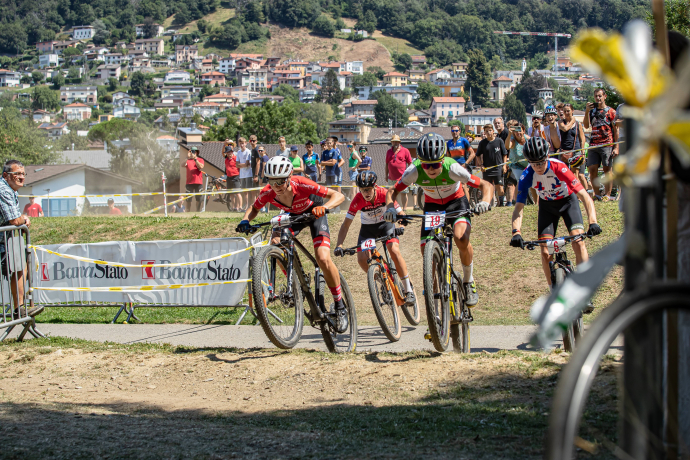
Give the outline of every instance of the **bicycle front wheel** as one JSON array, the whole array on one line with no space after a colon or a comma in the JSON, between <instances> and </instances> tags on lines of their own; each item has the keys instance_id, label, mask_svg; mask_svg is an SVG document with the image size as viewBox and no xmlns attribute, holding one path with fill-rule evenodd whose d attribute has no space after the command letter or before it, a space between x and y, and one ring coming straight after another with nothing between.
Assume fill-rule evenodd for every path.
<instances>
[{"instance_id":1,"label":"bicycle front wheel","mask_svg":"<svg viewBox=\"0 0 690 460\"><path fill-rule=\"evenodd\" d=\"M283 349L289 349L294 347L300 339L303 326L303 303L300 286L293 268L292 277L292 294L288 293L287 267L288 263L282 250L274 246L268 246L261 249L253 259L252 272L252 285L254 304L257 315L266 335L276 347Z\"/></svg>"},{"instance_id":2,"label":"bicycle front wheel","mask_svg":"<svg viewBox=\"0 0 690 460\"><path fill-rule=\"evenodd\" d=\"M408 304L403 304L401 308L404 315L407 320L411 325L415 326L419 324L421 320L421 312L419 308L418 301L415 295L415 303L411 306L406 305ZM400 293L406 292L404 291L402 282L399 276L396 271L393 276L394 283L397 287ZM414 291L414 285L413 288Z\"/></svg>"},{"instance_id":3,"label":"bicycle front wheel","mask_svg":"<svg viewBox=\"0 0 690 460\"><path fill-rule=\"evenodd\" d=\"M368 267L368 285L371 301L378 321L385 335L391 342L395 342L400 339L402 330L397 309L397 305L392 291L384 276L384 269L380 264L374 263Z\"/></svg>"},{"instance_id":4,"label":"bicycle front wheel","mask_svg":"<svg viewBox=\"0 0 690 460\"><path fill-rule=\"evenodd\" d=\"M450 313L448 297L443 295L446 285L445 271L446 273L444 253L436 240L430 240L425 244L423 264L424 293L427 315L427 320L432 341L436 350L442 352L447 350L449 343Z\"/></svg>"},{"instance_id":5,"label":"bicycle front wheel","mask_svg":"<svg viewBox=\"0 0 690 460\"><path fill-rule=\"evenodd\" d=\"M450 334L453 346L454 351L458 353L470 353L470 332L469 323L465 322L461 322L456 324L451 324Z\"/></svg>"},{"instance_id":6,"label":"bicycle front wheel","mask_svg":"<svg viewBox=\"0 0 690 460\"><path fill-rule=\"evenodd\" d=\"M321 332L328 350L334 353L339 353L354 352L356 348L358 335L356 314L354 301L348 286L342 275L340 275L341 290L343 301L347 310L349 323L347 332L341 333L337 333L328 321L321 322ZM319 275L321 279L319 291L319 297L325 300L328 297L325 295L326 285L323 275ZM334 305L331 301L330 306L322 305L328 313L335 313Z\"/></svg>"}]
</instances>

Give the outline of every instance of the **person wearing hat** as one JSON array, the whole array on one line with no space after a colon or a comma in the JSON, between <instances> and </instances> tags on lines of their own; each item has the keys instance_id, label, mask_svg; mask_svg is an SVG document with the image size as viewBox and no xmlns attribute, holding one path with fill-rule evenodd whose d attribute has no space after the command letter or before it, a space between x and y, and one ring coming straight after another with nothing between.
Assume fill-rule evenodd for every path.
<instances>
[{"instance_id":1,"label":"person wearing hat","mask_svg":"<svg viewBox=\"0 0 690 460\"><path fill-rule=\"evenodd\" d=\"M201 192L203 181L203 176L202 169L204 165L204 160L198 157L198 148L194 146L189 149L187 154L188 158L186 162L186 185L185 190L189 193L197 193ZM201 195L195 195L196 199L196 211L198 212L201 208ZM191 212L191 202L192 198L190 196L190 204L189 208Z\"/></svg>"},{"instance_id":2,"label":"person wearing hat","mask_svg":"<svg viewBox=\"0 0 690 460\"><path fill-rule=\"evenodd\" d=\"M541 111L534 111L531 117L532 121L532 126L528 128L528 137L539 136L546 140L546 135L544 131L544 127L542 126L543 112Z\"/></svg>"},{"instance_id":3,"label":"person wearing hat","mask_svg":"<svg viewBox=\"0 0 690 460\"><path fill-rule=\"evenodd\" d=\"M237 164L237 155L234 150L235 142L229 139L226 139L224 152L226 176L226 188L229 190L241 189L240 170ZM240 211L242 208L242 193L235 193L230 195L232 203L232 207L233 211Z\"/></svg>"},{"instance_id":4,"label":"person wearing hat","mask_svg":"<svg viewBox=\"0 0 690 460\"><path fill-rule=\"evenodd\" d=\"M295 144L290 147L290 152L289 159L293 165L293 175L298 176L302 176L304 171L304 163L302 159L298 154L298 148Z\"/></svg>"},{"instance_id":5,"label":"person wearing hat","mask_svg":"<svg viewBox=\"0 0 690 460\"><path fill-rule=\"evenodd\" d=\"M320 157L314 150L314 146L312 141L308 140L305 144L307 152L302 156L304 168L304 172L305 176L309 177L312 181L317 182L317 180L321 175Z\"/></svg>"},{"instance_id":6,"label":"person wearing hat","mask_svg":"<svg viewBox=\"0 0 690 460\"><path fill-rule=\"evenodd\" d=\"M112 215L122 215L122 211L115 207L114 199L110 197L107 201L107 202L109 209L109 214Z\"/></svg>"},{"instance_id":7,"label":"person wearing hat","mask_svg":"<svg viewBox=\"0 0 690 460\"><path fill-rule=\"evenodd\" d=\"M411 154L407 148L401 146L401 139L396 133L391 140L391 148L386 152L385 169L385 178L388 186L395 185L402 176L404 172L412 162ZM400 199L400 204L403 210L407 208L408 194L408 190L406 189L401 192Z\"/></svg>"}]
</instances>

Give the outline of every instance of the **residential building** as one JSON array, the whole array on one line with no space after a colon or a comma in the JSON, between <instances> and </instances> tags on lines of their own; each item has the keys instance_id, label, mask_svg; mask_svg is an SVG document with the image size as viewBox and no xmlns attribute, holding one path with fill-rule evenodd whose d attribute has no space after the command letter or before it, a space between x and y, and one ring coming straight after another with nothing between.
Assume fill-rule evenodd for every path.
<instances>
[{"instance_id":1,"label":"residential building","mask_svg":"<svg viewBox=\"0 0 690 460\"><path fill-rule=\"evenodd\" d=\"M460 93L464 92L465 79L451 78L446 80L436 80L432 83L437 86L442 90L443 96L448 97L456 97Z\"/></svg>"},{"instance_id":2,"label":"residential building","mask_svg":"<svg viewBox=\"0 0 690 460\"><path fill-rule=\"evenodd\" d=\"M108 122L109 121L115 117L111 114L103 114L98 116L98 123Z\"/></svg>"},{"instance_id":3,"label":"residential building","mask_svg":"<svg viewBox=\"0 0 690 460\"><path fill-rule=\"evenodd\" d=\"M217 114L221 112L221 107L219 103L215 102L200 102L193 105L193 109L194 113L199 113L202 117L207 118Z\"/></svg>"},{"instance_id":4,"label":"residential building","mask_svg":"<svg viewBox=\"0 0 690 460\"><path fill-rule=\"evenodd\" d=\"M71 103L76 101L80 101L89 104L97 104L97 86L76 86L74 87L64 87L60 89L61 101L67 103Z\"/></svg>"},{"instance_id":5,"label":"residential building","mask_svg":"<svg viewBox=\"0 0 690 460\"><path fill-rule=\"evenodd\" d=\"M370 95L375 92L381 90L391 93L393 91L398 89L402 89L407 90L416 94L417 84L409 84L411 85L395 87L397 86L390 86L358 87L354 88L358 95L360 100L371 99Z\"/></svg>"},{"instance_id":6,"label":"residential building","mask_svg":"<svg viewBox=\"0 0 690 460\"><path fill-rule=\"evenodd\" d=\"M103 56L108 53L109 53L109 49L105 47L99 48L94 48L84 51L83 56L85 56L88 61L104 60Z\"/></svg>"},{"instance_id":7,"label":"residential building","mask_svg":"<svg viewBox=\"0 0 690 460\"><path fill-rule=\"evenodd\" d=\"M143 37L144 35L144 24L136 24L135 27L136 36L139 37ZM158 37L162 36L164 32L164 28L163 26L156 23L152 25L155 27L156 32L154 36ZM157 54L161 54L163 53L159 53Z\"/></svg>"},{"instance_id":8,"label":"residential building","mask_svg":"<svg viewBox=\"0 0 690 460\"><path fill-rule=\"evenodd\" d=\"M176 59L176 64L191 62L198 57L198 47L195 45L176 45L175 49Z\"/></svg>"},{"instance_id":9,"label":"residential building","mask_svg":"<svg viewBox=\"0 0 690 460\"><path fill-rule=\"evenodd\" d=\"M540 88L538 91L539 98L545 101L553 99L553 89L550 88L547 83L547 86L543 88Z\"/></svg>"},{"instance_id":10,"label":"residential building","mask_svg":"<svg viewBox=\"0 0 690 460\"><path fill-rule=\"evenodd\" d=\"M448 121L455 119L465 112L465 99L462 97L434 97L429 110L430 110L432 118L432 122L437 123L440 118L443 118Z\"/></svg>"},{"instance_id":11,"label":"residential building","mask_svg":"<svg viewBox=\"0 0 690 460\"><path fill-rule=\"evenodd\" d=\"M0 69L0 87L16 87L20 85L21 76L21 72L15 72L4 69Z\"/></svg>"},{"instance_id":12,"label":"residential building","mask_svg":"<svg viewBox=\"0 0 690 460\"><path fill-rule=\"evenodd\" d=\"M239 105L239 100L232 96L225 94L215 94L213 95L207 96L204 98L204 102L214 102L220 104L221 108L228 107L234 107Z\"/></svg>"},{"instance_id":13,"label":"residential building","mask_svg":"<svg viewBox=\"0 0 690 460\"><path fill-rule=\"evenodd\" d=\"M235 70L236 66L236 62L235 58L229 57L225 58L222 58L219 62L219 71L225 74L227 74Z\"/></svg>"},{"instance_id":14,"label":"residential building","mask_svg":"<svg viewBox=\"0 0 690 460\"><path fill-rule=\"evenodd\" d=\"M300 102L305 103L310 103L314 101L321 90L321 86L311 83L309 83L304 87L299 90L299 96Z\"/></svg>"},{"instance_id":15,"label":"residential building","mask_svg":"<svg viewBox=\"0 0 690 460\"><path fill-rule=\"evenodd\" d=\"M63 113L67 120L69 121L86 120L90 118L92 113L91 107L87 105L82 103L78 102L66 105L63 109Z\"/></svg>"},{"instance_id":16,"label":"residential building","mask_svg":"<svg viewBox=\"0 0 690 460\"><path fill-rule=\"evenodd\" d=\"M359 117L374 117L374 109L377 103L377 100L354 100L349 103L344 105L344 108L346 117L350 117L354 116Z\"/></svg>"},{"instance_id":17,"label":"residential building","mask_svg":"<svg viewBox=\"0 0 690 460\"><path fill-rule=\"evenodd\" d=\"M412 65L416 67L426 64L426 56L422 55L411 55L412 63Z\"/></svg>"},{"instance_id":18,"label":"residential building","mask_svg":"<svg viewBox=\"0 0 690 460\"><path fill-rule=\"evenodd\" d=\"M195 69L201 72L206 73L210 72L214 70L213 60L211 59L205 59L207 58L201 59L197 58L194 62L194 65L193 63Z\"/></svg>"},{"instance_id":19,"label":"residential building","mask_svg":"<svg viewBox=\"0 0 690 460\"><path fill-rule=\"evenodd\" d=\"M268 73L266 70L258 69L249 69L239 75L239 82L241 86L248 86L252 90L262 92L268 89L267 79Z\"/></svg>"},{"instance_id":20,"label":"residential building","mask_svg":"<svg viewBox=\"0 0 690 460\"><path fill-rule=\"evenodd\" d=\"M353 74L357 74L362 75L364 71L364 66L363 61L349 61L345 62L340 62L340 72L350 72Z\"/></svg>"},{"instance_id":21,"label":"residential building","mask_svg":"<svg viewBox=\"0 0 690 460\"><path fill-rule=\"evenodd\" d=\"M135 40L135 50L144 51L151 55L164 55L164 40L157 38L152 38L150 39L139 39Z\"/></svg>"},{"instance_id":22,"label":"residential building","mask_svg":"<svg viewBox=\"0 0 690 460\"><path fill-rule=\"evenodd\" d=\"M431 114L429 111L417 110L408 110L408 119L411 123L410 124L414 123L418 123L425 126L430 126L431 122Z\"/></svg>"},{"instance_id":23,"label":"residential building","mask_svg":"<svg viewBox=\"0 0 690 460\"><path fill-rule=\"evenodd\" d=\"M372 124L368 123L357 118L348 118L341 120L333 121L329 123L329 135L338 137L341 143L356 141L361 144L365 144L368 143L368 139Z\"/></svg>"},{"instance_id":24,"label":"residential building","mask_svg":"<svg viewBox=\"0 0 690 460\"><path fill-rule=\"evenodd\" d=\"M388 93L392 96L399 102L406 106L413 104L416 96L416 93L407 90L401 89L396 89Z\"/></svg>"},{"instance_id":25,"label":"residential building","mask_svg":"<svg viewBox=\"0 0 690 460\"><path fill-rule=\"evenodd\" d=\"M493 80L490 88L491 94L491 99L495 101L503 101L507 94L510 94L512 86L512 79L506 76L502 76L498 78Z\"/></svg>"},{"instance_id":26,"label":"residential building","mask_svg":"<svg viewBox=\"0 0 690 460\"><path fill-rule=\"evenodd\" d=\"M72 38L75 40L87 40L92 39L95 34L95 28L92 26L74 26L72 30Z\"/></svg>"},{"instance_id":27,"label":"residential building","mask_svg":"<svg viewBox=\"0 0 690 460\"><path fill-rule=\"evenodd\" d=\"M263 105L264 101L267 100L274 102L278 104L283 102L284 98L283 96L271 95L267 95L259 95L251 99L246 102L246 106L259 106Z\"/></svg>"},{"instance_id":28,"label":"residential building","mask_svg":"<svg viewBox=\"0 0 690 460\"><path fill-rule=\"evenodd\" d=\"M50 140L59 139L62 135L69 133L66 121L61 123L43 123L37 127L40 130L45 130Z\"/></svg>"},{"instance_id":29,"label":"residential building","mask_svg":"<svg viewBox=\"0 0 690 460\"><path fill-rule=\"evenodd\" d=\"M165 86L161 88L161 98L178 98L182 99L186 101L190 100L194 93L194 88L191 86Z\"/></svg>"},{"instance_id":30,"label":"residential building","mask_svg":"<svg viewBox=\"0 0 690 460\"><path fill-rule=\"evenodd\" d=\"M496 71L493 73L495 79L502 77L506 77L510 78L512 82L510 87L514 87L521 83L524 73L523 71Z\"/></svg>"},{"instance_id":31,"label":"residential building","mask_svg":"<svg viewBox=\"0 0 690 460\"><path fill-rule=\"evenodd\" d=\"M113 116L116 118L122 118L135 120L139 118L141 114L141 110L138 107L129 105L121 105L113 107Z\"/></svg>"},{"instance_id":32,"label":"residential building","mask_svg":"<svg viewBox=\"0 0 690 460\"><path fill-rule=\"evenodd\" d=\"M121 98L117 98L119 99L113 101L113 106L119 106L124 105L135 106L136 104L136 100L130 97L123 97Z\"/></svg>"},{"instance_id":33,"label":"residential building","mask_svg":"<svg viewBox=\"0 0 690 460\"><path fill-rule=\"evenodd\" d=\"M190 73L182 70L173 70L166 73L165 78L165 84L187 84L191 83L191 77Z\"/></svg>"},{"instance_id":34,"label":"residential building","mask_svg":"<svg viewBox=\"0 0 690 460\"><path fill-rule=\"evenodd\" d=\"M481 133L484 125L489 124L493 124L493 120L497 117L502 117L502 108L479 108L481 109L476 109L470 112L463 112L460 116L455 118L463 123L467 132L472 132L476 134Z\"/></svg>"},{"instance_id":35,"label":"residential building","mask_svg":"<svg viewBox=\"0 0 690 460\"><path fill-rule=\"evenodd\" d=\"M79 40L68 40L64 41L60 41L54 42L53 47L53 51L58 52L56 53L61 54L64 49L71 47L76 47L76 46L79 42Z\"/></svg>"},{"instance_id":36,"label":"residential building","mask_svg":"<svg viewBox=\"0 0 690 460\"><path fill-rule=\"evenodd\" d=\"M298 90L306 86L306 77L299 75L288 75L290 76L279 77L277 83L278 85L282 84L286 84Z\"/></svg>"},{"instance_id":37,"label":"residential building","mask_svg":"<svg viewBox=\"0 0 690 460\"><path fill-rule=\"evenodd\" d=\"M321 71L325 73L329 70L333 70L336 74L336 75L340 73L340 70L341 66L340 62L330 62L326 63L322 63L320 64L321 68Z\"/></svg>"},{"instance_id":38,"label":"residential building","mask_svg":"<svg viewBox=\"0 0 690 460\"><path fill-rule=\"evenodd\" d=\"M451 78L451 74L448 70L442 69L435 69L425 74L425 79L428 81L433 83L437 80L446 80Z\"/></svg>"},{"instance_id":39,"label":"residential building","mask_svg":"<svg viewBox=\"0 0 690 460\"><path fill-rule=\"evenodd\" d=\"M119 91L112 93L112 99L114 104L117 100L124 98L127 98L131 96L127 93L129 92L120 91Z\"/></svg>"},{"instance_id":40,"label":"residential building","mask_svg":"<svg viewBox=\"0 0 690 460\"><path fill-rule=\"evenodd\" d=\"M424 80L425 75L425 71L420 69L411 69L409 70L408 71L408 79L410 83L413 83Z\"/></svg>"},{"instance_id":41,"label":"residential building","mask_svg":"<svg viewBox=\"0 0 690 460\"><path fill-rule=\"evenodd\" d=\"M121 53L107 53L102 56L102 58L107 65L121 65L121 64L129 61L130 57Z\"/></svg>"},{"instance_id":42,"label":"residential building","mask_svg":"<svg viewBox=\"0 0 690 460\"><path fill-rule=\"evenodd\" d=\"M239 103L245 103L259 93L250 90L248 86L237 86L233 87L220 87L220 94L224 94L232 96L238 99Z\"/></svg>"},{"instance_id":43,"label":"residential building","mask_svg":"<svg viewBox=\"0 0 690 460\"><path fill-rule=\"evenodd\" d=\"M201 75L200 80L202 84L208 84L214 87L217 83L220 86L224 86L226 81L225 74L217 71L211 71Z\"/></svg>"},{"instance_id":44,"label":"residential building","mask_svg":"<svg viewBox=\"0 0 690 460\"><path fill-rule=\"evenodd\" d=\"M34 122L39 124L44 123L50 123L52 114L50 112L40 109L38 109L33 111L32 117Z\"/></svg>"},{"instance_id":45,"label":"residential building","mask_svg":"<svg viewBox=\"0 0 690 460\"><path fill-rule=\"evenodd\" d=\"M54 45L58 42L54 40L50 40L50 41L39 42L35 45L38 52L41 53L50 53L54 51Z\"/></svg>"},{"instance_id":46,"label":"residential building","mask_svg":"<svg viewBox=\"0 0 690 460\"><path fill-rule=\"evenodd\" d=\"M59 56L56 54L40 54L39 57L39 69L46 67L55 67L59 65Z\"/></svg>"},{"instance_id":47,"label":"residential building","mask_svg":"<svg viewBox=\"0 0 690 460\"><path fill-rule=\"evenodd\" d=\"M468 64L465 62L457 62L451 64L452 68L452 72L455 74L463 74L463 76L466 72L467 66Z\"/></svg>"},{"instance_id":48,"label":"residential building","mask_svg":"<svg viewBox=\"0 0 690 460\"><path fill-rule=\"evenodd\" d=\"M105 64L98 66L97 70L96 79L102 79L115 78L119 79L121 72L121 66L117 64L113 64L109 65Z\"/></svg>"}]
</instances>

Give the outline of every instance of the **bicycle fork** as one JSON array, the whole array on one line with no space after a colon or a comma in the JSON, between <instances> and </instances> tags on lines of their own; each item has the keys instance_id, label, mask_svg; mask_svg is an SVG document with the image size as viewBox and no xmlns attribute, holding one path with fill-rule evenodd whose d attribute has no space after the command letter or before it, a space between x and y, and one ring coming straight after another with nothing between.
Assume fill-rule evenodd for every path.
<instances>
[{"instance_id":1,"label":"bicycle fork","mask_svg":"<svg viewBox=\"0 0 690 460\"><path fill-rule=\"evenodd\" d=\"M374 259L378 263L380 263L384 269L382 271L382 275L386 284L393 295L395 301L398 306L402 306L406 301L402 298L402 294L399 290L399 287L393 282L393 278L392 273L395 269L391 269L388 263L384 259L378 251L375 248L372 252L372 257L367 260L369 265ZM384 244L384 250L387 257L388 255L387 250ZM391 259L388 256L387 259Z\"/></svg>"}]
</instances>

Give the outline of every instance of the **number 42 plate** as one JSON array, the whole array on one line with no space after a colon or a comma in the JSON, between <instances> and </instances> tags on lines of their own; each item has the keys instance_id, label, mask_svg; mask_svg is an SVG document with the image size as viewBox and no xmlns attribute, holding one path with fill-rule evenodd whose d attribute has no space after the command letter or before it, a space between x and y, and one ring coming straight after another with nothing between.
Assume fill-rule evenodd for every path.
<instances>
[{"instance_id":1,"label":"number 42 plate","mask_svg":"<svg viewBox=\"0 0 690 460\"><path fill-rule=\"evenodd\" d=\"M441 227L445 224L445 212L432 212L425 214L424 222L425 230L429 230Z\"/></svg>"},{"instance_id":2,"label":"number 42 plate","mask_svg":"<svg viewBox=\"0 0 690 460\"><path fill-rule=\"evenodd\" d=\"M375 239L372 238L364 240L361 244L361 250L364 251L370 250L375 248L376 244Z\"/></svg>"}]
</instances>

